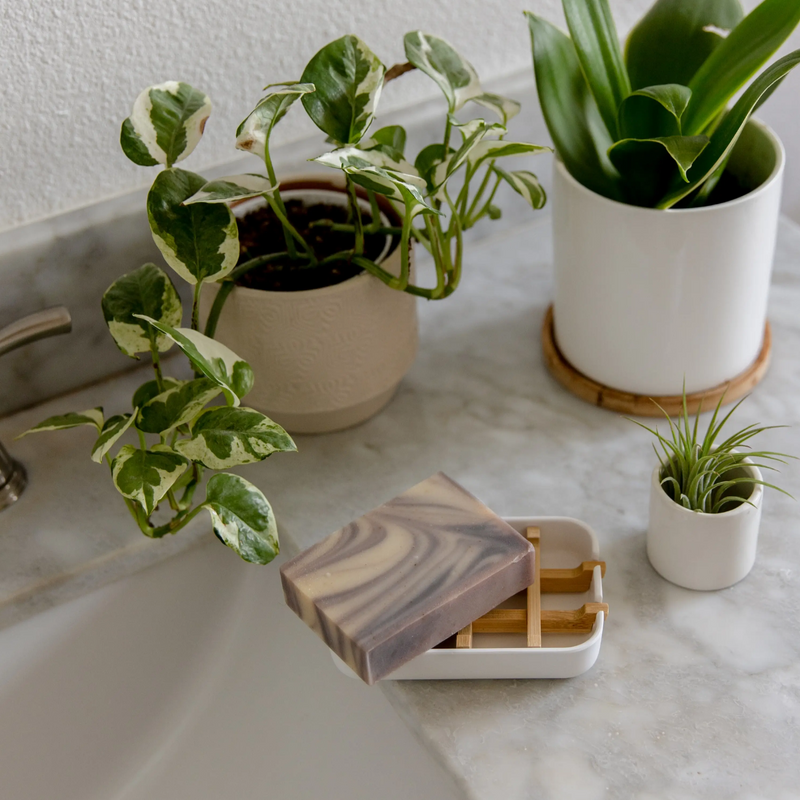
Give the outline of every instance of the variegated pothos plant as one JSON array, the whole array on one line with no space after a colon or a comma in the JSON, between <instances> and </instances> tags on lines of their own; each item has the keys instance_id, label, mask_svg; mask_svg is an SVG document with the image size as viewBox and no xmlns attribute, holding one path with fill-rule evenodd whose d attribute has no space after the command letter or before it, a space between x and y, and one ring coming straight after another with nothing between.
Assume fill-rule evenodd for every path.
<instances>
[{"instance_id":1,"label":"variegated pothos plant","mask_svg":"<svg viewBox=\"0 0 800 800\"><path fill-rule=\"evenodd\" d=\"M261 413L240 404L255 380L251 367L228 348L199 331L198 306L203 285L224 279L233 269L239 257L238 227L231 211L223 204L183 203L208 183L202 176L174 166L190 154L199 141L212 107L207 96L184 83L170 82L148 88L135 101L132 114L122 125L121 144L126 156L141 166L163 165L148 194L147 211L153 238L168 265L194 289L190 328L180 328L184 312L181 299L167 272L151 262L115 281L102 297L102 310L110 332L121 352L135 359L149 352L155 376L135 390L130 411L105 418L102 407L49 418L25 433L89 426L98 433L90 456L96 463L107 462L114 483L142 532L155 539L178 531L203 510L208 510L216 536L247 561L260 564L271 562L279 548L275 519L269 502L257 487L234 473L220 472L207 480L205 501L195 504L194 497L205 469L220 470L260 461L276 452L297 449L286 431ZM180 380L163 375L160 355L175 345L186 355L196 373L192 380ZM169 518L153 520L161 504L169 507ZM125 435L135 443L122 443Z\"/></svg>"},{"instance_id":2,"label":"variegated pothos plant","mask_svg":"<svg viewBox=\"0 0 800 800\"><path fill-rule=\"evenodd\" d=\"M391 287L433 300L449 296L459 285L464 251L462 234L483 217L498 218L501 212L493 203L499 185L505 181L536 210L545 204L545 194L533 172L502 170L496 161L504 157L540 153L550 148L504 140L507 122L521 110L518 102L483 91L474 68L446 40L415 30L403 38L408 62L388 69L359 37L349 34L326 45L308 62L299 81L267 85L266 94L237 129L236 147L260 157L267 173L236 175L210 182L185 201L187 207L222 205L262 195L283 225L285 249L238 265L224 280L207 321L206 334L213 335L224 301L241 275L268 262L299 261L311 268L346 259L369 272ZM275 126L298 99L313 122L326 134L333 148L312 161L343 172L349 201L349 222L344 225L322 220L314 224L352 233L352 247L319 260L311 244L303 239L287 216L270 151L270 137ZM420 150L412 164L405 156L406 130L397 124L371 131L382 91L387 81L412 69L420 70L442 89L447 105L442 138ZM401 253L401 272L395 276L364 254L364 237L372 232L398 236ZM416 241L432 255L437 277L435 286L425 287L412 283L409 256L410 242ZM455 115L469 102L490 111L498 120L493 122L478 118L462 121ZM400 226L385 223L378 206L377 195L388 198L399 214ZM357 196L357 186L366 194L371 206L370 221L365 223Z\"/></svg>"}]
</instances>

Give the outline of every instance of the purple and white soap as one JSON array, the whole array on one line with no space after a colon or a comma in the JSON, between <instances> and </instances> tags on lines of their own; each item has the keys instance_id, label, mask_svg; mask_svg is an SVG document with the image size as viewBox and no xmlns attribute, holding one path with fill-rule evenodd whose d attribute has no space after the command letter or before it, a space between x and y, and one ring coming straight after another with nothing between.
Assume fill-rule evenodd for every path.
<instances>
[{"instance_id":1,"label":"purple and white soap","mask_svg":"<svg viewBox=\"0 0 800 800\"><path fill-rule=\"evenodd\" d=\"M533 546L485 505L443 473L438 473L330 535L285 564L280 571L286 602L365 682L372 684L416 656L429 649L533 582L535 559Z\"/></svg>"}]
</instances>

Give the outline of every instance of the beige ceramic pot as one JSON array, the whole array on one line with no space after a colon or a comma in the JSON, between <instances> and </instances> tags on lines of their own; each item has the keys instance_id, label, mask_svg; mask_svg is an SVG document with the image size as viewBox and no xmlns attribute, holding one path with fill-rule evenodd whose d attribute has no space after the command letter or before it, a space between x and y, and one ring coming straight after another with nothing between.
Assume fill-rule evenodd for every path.
<instances>
[{"instance_id":1,"label":"beige ceramic pot","mask_svg":"<svg viewBox=\"0 0 800 800\"><path fill-rule=\"evenodd\" d=\"M378 279L365 272L339 284L309 291L276 292L236 287L228 297L219 320L215 337L251 364L255 374L255 386L244 402L275 420L292 433L323 433L350 427L370 418L388 404L415 358L418 342L415 297L389 288ZM337 204L346 202L341 180L314 177L281 181L282 196ZM400 248L387 240L387 251L382 257L382 267L395 274L400 272ZM218 287L210 286L201 298L201 316L207 316ZM381 207L390 219L395 214L387 202ZM242 207L239 215L251 209Z\"/></svg>"}]
</instances>

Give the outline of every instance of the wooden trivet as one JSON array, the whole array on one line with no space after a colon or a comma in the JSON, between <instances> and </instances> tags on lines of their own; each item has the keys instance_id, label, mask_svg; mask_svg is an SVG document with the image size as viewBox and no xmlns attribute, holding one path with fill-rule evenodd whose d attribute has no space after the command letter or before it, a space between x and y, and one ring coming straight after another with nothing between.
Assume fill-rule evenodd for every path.
<instances>
[{"instance_id":1,"label":"wooden trivet","mask_svg":"<svg viewBox=\"0 0 800 800\"><path fill-rule=\"evenodd\" d=\"M601 566L601 576L605 575L606 564L602 561L586 561L574 569L540 569L540 528L528 527L526 533L535 548L535 581L527 590L526 608L514 609L494 609L463 628L456 635L456 649L468 649L473 646L473 633L527 633L527 647L542 647L541 633L571 633L586 634L592 631L598 612L608 616L608 605L604 603L587 603L577 610L541 610L541 593L564 593L585 592L590 588L594 566Z\"/></svg>"},{"instance_id":2,"label":"wooden trivet","mask_svg":"<svg viewBox=\"0 0 800 800\"><path fill-rule=\"evenodd\" d=\"M652 397L629 393L608 387L593 380L574 368L561 353L555 341L553 308L551 304L546 313L542 328L542 347L546 365L553 377L569 391L584 401L606 409L634 416L657 417L663 415L652 401L656 401L671 417L682 413L682 395L676 395ZM704 391L687 395L687 407L690 414L696 413L701 402L704 410L713 409L725 392L725 405L736 401L752 390L766 374L771 357L771 328L767 321L761 351L750 367L731 380Z\"/></svg>"}]
</instances>

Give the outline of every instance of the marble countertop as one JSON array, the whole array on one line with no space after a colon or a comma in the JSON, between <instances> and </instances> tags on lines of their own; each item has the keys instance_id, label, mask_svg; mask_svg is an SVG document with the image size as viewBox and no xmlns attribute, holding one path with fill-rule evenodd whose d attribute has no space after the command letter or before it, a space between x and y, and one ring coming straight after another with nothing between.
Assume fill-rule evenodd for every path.
<instances>
[{"instance_id":1,"label":"marble countertop","mask_svg":"<svg viewBox=\"0 0 800 800\"><path fill-rule=\"evenodd\" d=\"M384 682L381 689L424 745L456 779L466 796L478 800L546 800L739 798L776 800L798 796L800 717L800 507L782 494L767 492L756 566L750 576L734 588L714 593L691 592L666 583L650 567L645 552L649 476L654 457L648 435L623 417L587 405L566 393L545 373L538 332L551 294L549 219L540 214L535 221L474 243L467 254L462 286L446 303L420 303L421 343L420 355L389 408L368 423L343 433L298 439L299 454L277 456L241 472L267 492L278 516L285 551L295 552L436 471L443 470L503 515L574 515L597 530L608 569L603 585L611 611L597 665L582 677L564 681ZM0 515L0 625L5 625L178 552L211 535L205 519L169 540L149 541L135 529L103 468L88 460L93 437L89 429L34 436L13 443L12 436L49 414L103 404L109 412L123 409L141 376L129 374L0 421L0 438L27 467L32 481L21 502ZM800 228L782 221L770 311L774 343L770 373L736 415L738 427L753 422L794 426L763 435L762 446L800 455ZM780 483L800 497L800 464L792 464L782 473Z\"/></svg>"}]
</instances>

